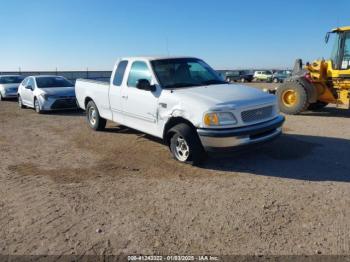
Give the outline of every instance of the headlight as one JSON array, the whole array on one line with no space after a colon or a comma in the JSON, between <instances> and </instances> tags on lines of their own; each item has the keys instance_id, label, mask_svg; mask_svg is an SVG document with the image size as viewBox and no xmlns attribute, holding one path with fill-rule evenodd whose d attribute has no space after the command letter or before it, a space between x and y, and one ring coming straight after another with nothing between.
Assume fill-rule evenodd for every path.
<instances>
[{"instance_id":1,"label":"headlight","mask_svg":"<svg viewBox=\"0 0 350 262\"><path fill-rule=\"evenodd\" d=\"M218 126L233 125L237 123L237 121L234 115L230 112L212 112L210 113L206 113L204 116L204 124L207 126Z\"/></svg>"}]
</instances>

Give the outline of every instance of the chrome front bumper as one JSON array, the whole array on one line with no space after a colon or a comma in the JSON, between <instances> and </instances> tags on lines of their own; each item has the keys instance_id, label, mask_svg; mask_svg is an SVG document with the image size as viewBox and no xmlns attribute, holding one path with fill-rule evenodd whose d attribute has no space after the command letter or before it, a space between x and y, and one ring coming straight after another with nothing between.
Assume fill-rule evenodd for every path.
<instances>
[{"instance_id":1,"label":"chrome front bumper","mask_svg":"<svg viewBox=\"0 0 350 262\"><path fill-rule=\"evenodd\" d=\"M228 129L223 129L219 130L215 129L197 129L197 131L203 146L207 151L224 151L232 149L241 146L265 142L273 139L279 136L282 132L282 126L286 118L280 115L272 120L254 125L244 127Z\"/></svg>"}]
</instances>

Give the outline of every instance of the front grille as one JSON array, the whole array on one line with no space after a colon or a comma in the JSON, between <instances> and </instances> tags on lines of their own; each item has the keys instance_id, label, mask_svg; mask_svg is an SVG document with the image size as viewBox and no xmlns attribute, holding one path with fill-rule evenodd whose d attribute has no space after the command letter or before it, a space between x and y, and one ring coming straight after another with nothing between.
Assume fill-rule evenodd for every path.
<instances>
[{"instance_id":1,"label":"front grille","mask_svg":"<svg viewBox=\"0 0 350 262\"><path fill-rule=\"evenodd\" d=\"M60 99L58 100L57 100L52 104L51 109L61 109L76 108L77 106L76 100L74 99Z\"/></svg>"},{"instance_id":2,"label":"front grille","mask_svg":"<svg viewBox=\"0 0 350 262\"><path fill-rule=\"evenodd\" d=\"M241 114L242 119L244 123L250 123L264 120L269 118L272 117L273 111L273 106L268 106L266 107L255 109L244 111Z\"/></svg>"}]
</instances>

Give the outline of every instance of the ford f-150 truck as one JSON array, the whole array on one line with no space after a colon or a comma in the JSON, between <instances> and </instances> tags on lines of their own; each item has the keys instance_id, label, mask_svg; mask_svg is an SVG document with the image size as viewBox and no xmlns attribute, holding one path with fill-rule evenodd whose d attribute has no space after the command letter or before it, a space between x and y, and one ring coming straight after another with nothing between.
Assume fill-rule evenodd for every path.
<instances>
[{"instance_id":1,"label":"ford f-150 truck","mask_svg":"<svg viewBox=\"0 0 350 262\"><path fill-rule=\"evenodd\" d=\"M263 92L257 89L239 85L232 85L223 80L221 76L202 60L189 57L167 58L145 57L133 57L120 59L115 66L109 83L80 79L76 80L76 95L79 106L86 111L87 121L91 128L95 130L101 130L105 128L107 119L128 127L163 139L176 159L182 162L197 164L203 160L207 151L230 150L238 146L268 141L280 135L284 117L279 114L277 103L275 96Z\"/></svg>"}]
</instances>

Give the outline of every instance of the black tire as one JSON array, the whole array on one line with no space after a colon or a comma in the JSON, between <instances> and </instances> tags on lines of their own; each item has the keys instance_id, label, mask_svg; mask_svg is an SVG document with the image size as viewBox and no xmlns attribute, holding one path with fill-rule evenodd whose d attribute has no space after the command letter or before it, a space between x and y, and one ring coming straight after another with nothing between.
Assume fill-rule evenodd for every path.
<instances>
[{"instance_id":1,"label":"black tire","mask_svg":"<svg viewBox=\"0 0 350 262\"><path fill-rule=\"evenodd\" d=\"M3 99L1 92L0 93L0 101L4 100Z\"/></svg>"},{"instance_id":2,"label":"black tire","mask_svg":"<svg viewBox=\"0 0 350 262\"><path fill-rule=\"evenodd\" d=\"M247 82L246 81L246 79L245 78L241 78L240 82L243 83Z\"/></svg>"},{"instance_id":3,"label":"black tire","mask_svg":"<svg viewBox=\"0 0 350 262\"><path fill-rule=\"evenodd\" d=\"M276 92L281 112L286 113L284 114L296 115L301 113L305 111L309 106L307 91L305 89L299 82L285 82L279 86ZM288 103L288 99L287 98L289 93L294 94L293 96L295 97L294 102L292 102Z\"/></svg>"},{"instance_id":4,"label":"black tire","mask_svg":"<svg viewBox=\"0 0 350 262\"><path fill-rule=\"evenodd\" d=\"M315 111L322 109L328 105L328 103L319 101L315 102L317 103L311 103L308 108L308 110Z\"/></svg>"},{"instance_id":5,"label":"black tire","mask_svg":"<svg viewBox=\"0 0 350 262\"><path fill-rule=\"evenodd\" d=\"M25 107L23 104L21 96L18 96L18 105L20 109L24 109Z\"/></svg>"},{"instance_id":6,"label":"black tire","mask_svg":"<svg viewBox=\"0 0 350 262\"><path fill-rule=\"evenodd\" d=\"M106 123L107 122L106 119L102 118L99 113L98 109L96 105L93 101L89 101L86 108L86 113L87 121L90 127L96 131L101 131L105 129Z\"/></svg>"},{"instance_id":7,"label":"black tire","mask_svg":"<svg viewBox=\"0 0 350 262\"><path fill-rule=\"evenodd\" d=\"M275 83L279 83L281 81L277 78L274 78L273 81Z\"/></svg>"},{"instance_id":8,"label":"black tire","mask_svg":"<svg viewBox=\"0 0 350 262\"><path fill-rule=\"evenodd\" d=\"M229 84L230 83L233 81L228 77L227 76L226 80Z\"/></svg>"},{"instance_id":9,"label":"black tire","mask_svg":"<svg viewBox=\"0 0 350 262\"><path fill-rule=\"evenodd\" d=\"M172 154L175 159L181 162L186 163L193 165L198 165L204 161L206 157L205 151L197 134L195 130L187 124L182 123L175 126L169 130L168 135L168 141L170 150ZM188 149L184 151L189 153L181 155L179 147L183 147L178 142L184 140Z\"/></svg>"},{"instance_id":10,"label":"black tire","mask_svg":"<svg viewBox=\"0 0 350 262\"><path fill-rule=\"evenodd\" d=\"M36 112L36 113L41 114L43 114L43 109L42 111L41 106L39 100L36 98L34 98L34 108Z\"/></svg>"}]
</instances>

